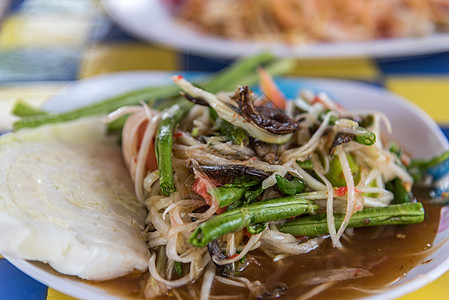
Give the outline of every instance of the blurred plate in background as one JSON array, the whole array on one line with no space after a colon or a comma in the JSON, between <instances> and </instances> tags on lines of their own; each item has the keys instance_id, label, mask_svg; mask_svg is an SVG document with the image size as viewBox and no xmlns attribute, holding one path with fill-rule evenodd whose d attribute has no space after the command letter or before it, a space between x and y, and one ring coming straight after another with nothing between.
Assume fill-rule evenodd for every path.
<instances>
[{"instance_id":1,"label":"blurred plate in background","mask_svg":"<svg viewBox=\"0 0 449 300\"><path fill-rule=\"evenodd\" d=\"M387 57L404 56L439 52L449 50L449 33L440 33L422 37L408 38L400 38L362 42L322 43L306 45L290 45L273 42L266 42L238 41L199 32L182 24L173 17L166 6L162 4L161 0L101 0L107 13L127 32L136 37L149 42L155 42L196 54L224 58L230 58L249 55L265 50L271 51L279 56L288 56L300 58L327 58L360 57Z\"/></svg>"}]
</instances>

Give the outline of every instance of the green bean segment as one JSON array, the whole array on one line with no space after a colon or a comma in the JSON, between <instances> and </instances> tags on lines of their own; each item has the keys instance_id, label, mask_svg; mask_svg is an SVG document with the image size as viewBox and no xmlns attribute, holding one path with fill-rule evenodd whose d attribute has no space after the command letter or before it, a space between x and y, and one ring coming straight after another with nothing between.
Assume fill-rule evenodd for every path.
<instances>
[{"instance_id":1,"label":"green bean segment","mask_svg":"<svg viewBox=\"0 0 449 300\"><path fill-rule=\"evenodd\" d=\"M446 160L449 159L449 150L448 150L428 160L417 159L413 160L412 161L409 167L411 168L416 167L424 168L426 169L437 165L442 163Z\"/></svg>"},{"instance_id":2,"label":"green bean segment","mask_svg":"<svg viewBox=\"0 0 449 300\"><path fill-rule=\"evenodd\" d=\"M255 224L247 226L247 231L251 234L258 234L260 233L266 229L266 224L264 223L259 223Z\"/></svg>"},{"instance_id":3,"label":"green bean segment","mask_svg":"<svg viewBox=\"0 0 449 300\"><path fill-rule=\"evenodd\" d=\"M174 127L180 120L190 109L193 105L193 103L185 101L180 104L176 104L171 107L162 113L162 115L158 125L155 147L156 156L159 170L159 180L162 193L167 196L176 190L173 177L172 161L171 154L172 156L173 135Z\"/></svg>"},{"instance_id":4,"label":"green bean segment","mask_svg":"<svg viewBox=\"0 0 449 300\"><path fill-rule=\"evenodd\" d=\"M298 194L304 191L306 187L306 185L303 181L298 178L295 178L290 181L283 177L279 175L276 175L275 177L279 188L282 192L289 195L293 195Z\"/></svg>"},{"instance_id":5,"label":"green bean segment","mask_svg":"<svg viewBox=\"0 0 449 300\"><path fill-rule=\"evenodd\" d=\"M219 206L222 207L228 206L236 201L240 200L243 196L244 196L245 192L248 188L242 187L217 187L219 188L214 188L211 193L213 193L216 198L220 202Z\"/></svg>"},{"instance_id":6,"label":"green bean segment","mask_svg":"<svg viewBox=\"0 0 449 300\"><path fill-rule=\"evenodd\" d=\"M32 115L21 119L14 123L14 128L17 130L26 127L37 127L45 124L69 121L84 117L95 115L106 114L120 107L130 105L134 105L138 104L142 101L147 101L151 99L172 97L177 95L179 90L176 86L170 85L172 86L165 86L153 87L132 91L128 93L107 99L103 101L96 103L70 111L57 114L52 113Z\"/></svg>"},{"instance_id":7,"label":"green bean segment","mask_svg":"<svg viewBox=\"0 0 449 300\"><path fill-rule=\"evenodd\" d=\"M412 199L411 198L411 193L408 192L405 188L401 179L397 177L396 178L386 183L386 189L392 192L394 195L393 203L395 204L410 203Z\"/></svg>"},{"instance_id":8,"label":"green bean segment","mask_svg":"<svg viewBox=\"0 0 449 300\"><path fill-rule=\"evenodd\" d=\"M14 108L13 106L12 114L19 117L26 117L46 114L46 112L39 109L35 107L30 105L24 101L19 99L15 104Z\"/></svg>"},{"instance_id":9,"label":"green bean segment","mask_svg":"<svg viewBox=\"0 0 449 300\"><path fill-rule=\"evenodd\" d=\"M387 225L398 225L418 223L422 222L424 219L424 209L421 203L409 203L407 204L391 205L387 207L371 208L365 208L361 211L355 213L349 221L348 227L361 227ZM319 215L308 216L289 221L278 227L281 232L288 233L297 236L316 236L322 234L328 233L327 218L326 214L317 214ZM342 224L344 218L344 214L334 214L335 224L337 228Z\"/></svg>"},{"instance_id":10,"label":"green bean segment","mask_svg":"<svg viewBox=\"0 0 449 300\"><path fill-rule=\"evenodd\" d=\"M258 197L262 194L264 190L261 185L256 190L246 191L244 196L246 201L248 204L253 203L256 199Z\"/></svg>"},{"instance_id":11,"label":"green bean segment","mask_svg":"<svg viewBox=\"0 0 449 300\"><path fill-rule=\"evenodd\" d=\"M446 174L447 165L449 158L449 150L448 150L430 159L418 159L412 160L409 166L407 167L408 171L413 178L414 182L418 182L422 180L426 174L430 174L433 176L437 176L437 178ZM428 173L432 168L436 168L432 172Z\"/></svg>"},{"instance_id":12,"label":"green bean segment","mask_svg":"<svg viewBox=\"0 0 449 300\"><path fill-rule=\"evenodd\" d=\"M308 213L313 213L320 207L312 202L300 197L296 197L292 196L283 198L271 199L255 203L235 209L214 217L201 224L190 236L189 243L198 247L204 247L210 242L222 236L227 233L234 232L253 224L279 220Z\"/></svg>"},{"instance_id":13,"label":"green bean segment","mask_svg":"<svg viewBox=\"0 0 449 300\"><path fill-rule=\"evenodd\" d=\"M376 140L376 135L370 131L362 127L358 127L357 129L359 133L357 133L354 137L354 141L360 144L369 146L374 144Z\"/></svg>"},{"instance_id":14,"label":"green bean segment","mask_svg":"<svg viewBox=\"0 0 449 300\"><path fill-rule=\"evenodd\" d=\"M179 276L181 276L183 272L182 263L177 261L175 261L174 264L174 269L175 273Z\"/></svg>"},{"instance_id":15,"label":"green bean segment","mask_svg":"<svg viewBox=\"0 0 449 300\"><path fill-rule=\"evenodd\" d=\"M302 161L296 161L297 164L302 168L306 170L313 170L313 164L311 160L309 158L308 160Z\"/></svg>"}]
</instances>

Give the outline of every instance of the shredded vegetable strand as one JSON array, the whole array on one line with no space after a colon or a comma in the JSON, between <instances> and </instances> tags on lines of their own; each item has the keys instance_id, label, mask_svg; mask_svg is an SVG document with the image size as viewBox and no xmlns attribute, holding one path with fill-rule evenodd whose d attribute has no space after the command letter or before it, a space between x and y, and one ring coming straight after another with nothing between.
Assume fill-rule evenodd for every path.
<instances>
[{"instance_id":1,"label":"shredded vegetable strand","mask_svg":"<svg viewBox=\"0 0 449 300\"><path fill-rule=\"evenodd\" d=\"M219 259L215 257L212 257L212 260L218 265L223 265L231 263L238 261L244 257L248 252L257 248L261 245L258 243L260 239L262 234L255 234L257 235L252 235L248 242L241 252L236 256L232 258L226 259Z\"/></svg>"},{"instance_id":2,"label":"shredded vegetable strand","mask_svg":"<svg viewBox=\"0 0 449 300\"><path fill-rule=\"evenodd\" d=\"M329 124L331 117L336 116L335 112L330 111L326 114L320 126L306 144L298 148L293 149L289 150L282 154L281 159L283 161L288 161L292 159L296 159L297 160L301 157L305 155L310 154L318 145L319 140L323 134Z\"/></svg>"},{"instance_id":3,"label":"shredded vegetable strand","mask_svg":"<svg viewBox=\"0 0 449 300\"><path fill-rule=\"evenodd\" d=\"M334 210L334 204L333 199L334 201L333 187L329 180L324 176L319 168L313 167L315 172L321 180L325 183L327 190L327 195L328 193L326 207L327 222L330 238L331 236L332 243L334 247L342 247L341 243L337 237L337 233L335 225ZM312 161L315 166L319 164L317 156L312 156Z\"/></svg>"},{"instance_id":4,"label":"shredded vegetable strand","mask_svg":"<svg viewBox=\"0 0 449 300\"><path fill-rule=\"evenodd\" d=\"M135 178L135 188L137 197L143 204L144 200L144 188L143 184L145 172L145 166L148 155L148 153L153 145L153 141L156 131L157 123L160 117L159 113L151 116L151 118L147 127L145 131L139 151L137 159L136 173ZM147 117L150 118L150 116Z\"/></svg>"},{"instance_id":5,"label":"shredded vegetable strand","mask_svg":"<svg viewBox=\"0 0 449 300\"><path fill-rule=\"evenodd\" d=\"M205 273L203 277L203 282L201 288L201 295L200 300L205 300L209 299L210 294L215 275L215 265L210 261L206 267L206 269Z\"/></svg>"},{"instance_id":6,"label":"shredded vegetable strand","mask_svg":"<svg viewBox=\"0 0 449 300\"><path fill-rule=\"evenodd\" d=\"M346 183L347 187L347 203L346 214L344 220L339 229L337 233L337 241L342 236L348 224L350 219L355 211L355 188L353 176L346 155L342 146L337 146L336 153L339 159Z\"/></svg>"},{"instance_id":7,"label":"shredded vegetable strand","mask_svg":"<svg viewBox=\"0 0 449 300\"><path fill-rule=\"evenodd\" d=\"M149 269L151 276L153 276L156 280L165 284L169 287L172 288L180 287L185 285L191 281L192 280L191 275L191 274L186 275L183 277L176 280L167 280L162 277L161 276L158 272L156 266L156 254L152 253L149 260ZM194 277L196 278L201 274L196 274L198 275Z\"/></svg>"}]
</instances>

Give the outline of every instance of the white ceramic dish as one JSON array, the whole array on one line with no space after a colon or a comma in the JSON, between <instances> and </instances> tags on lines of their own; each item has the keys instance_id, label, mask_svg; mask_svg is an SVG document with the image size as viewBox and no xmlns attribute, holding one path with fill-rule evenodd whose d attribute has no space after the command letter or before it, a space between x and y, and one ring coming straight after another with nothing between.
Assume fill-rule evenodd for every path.
<instances>
[{"instance_id":1,"label":"white ceramic dish","mask_svg":"<svg viewBox=\"0 0 449 300\"><path fill-rule=\"evenodd\" d=\"M449 50L449 34L433 34L425 37L409 38L401 38L386 40L378 40L366 42L349 42L329 44L322 43L309 45L289 45L278 43L242 41L236 41L199 32L179 23L172 17L167 8L162 5L160 0L102 0L103 5L108 14L128 33L141 39L152 42L156 42L197 54L214 57L229 58L254 54L263 50L267 50L279 56L290 56L304 59L315 58L370 57L388 57L414 55Z\"/></svg>"},{"instance_id":2,"label":"white ceramic dish","mask_svg":"<svg viewBox=\"0 0 449 300\"><path fill-rule=\"evenodd\" d=\"M292 97L302 88L307 88L317 91L324 91L348 109L372 109L384 112L391 121L393 129L392 137L410 152L412 156L426 158L433 156L449 148L449 143L435 122L422 110L410 102L400 97L380 88L361 83L335 80L292 78L279 78L278 83L288 97ZM104 99L106 97L132 89L169 82L169 73L139 72L126 72L95 77L79 81L69 85L47 103L44 108L51 111L63 111ZM51 270L45 265L7 257L7 259L22 271L39 281L61 292L78 298L107 300L118 299L103 290L70 277L61 275ZM366 299L393 299L411 292L433 281L449 269L449 243L445 243L430 256L431 262L419 265L384 293ZM449 207L444 208L438 235L435 241L435 245L447 240L449 236Z\"/></svg>"}]
</instances>

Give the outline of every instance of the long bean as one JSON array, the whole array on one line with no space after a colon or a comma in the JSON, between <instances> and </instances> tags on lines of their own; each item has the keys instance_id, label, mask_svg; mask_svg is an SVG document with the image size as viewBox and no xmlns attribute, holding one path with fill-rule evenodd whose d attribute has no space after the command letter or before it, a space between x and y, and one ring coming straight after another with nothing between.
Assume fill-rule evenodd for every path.
<instances>
[{"instance_id":1,"label":"long bean","mask_svg":"<svg viewBox=\"0 0 449 300\"><path fill-rule=\"evenodd\" d=\"M208 89L209 91L214 93L220 91L225 91L230 89L234 89L237 85L251 85L258 81L254 80L252 76L248 76L248 74L255 74L255 68L263 64L272 62L275 58L272 54L268 53L262 53L260 54L244 58L237 61L227 68L217 74L209 81L204 84L204 87Z\"/></svg>"},{"instance_id":2,"label":"long bean","mask_svg":"<svg viewBox=\"0 0 449 300\"><path fill-rule=\"evenodd\" d=\"M194 104L190 102L185 101L174 105L162 113L158 126L155 145L156 155L159 171L159 181L162 193L167 196L176 190L173 177L172 160L173 131L175 126Z\"/></svg>"},{"instance_id":3,"label":"long bean","mask_svg":"<svg viewBox=\"0 0 449 300\"><path fill-rule=\"evenodd\" d=\"M260 185L256 190L246 191L244 195L245 201L249 204L255 201L264 191L263 187Z\"/></svg>"},{"instance_id":4,"label":"long bean","mask_svg":"<svg viewBox=\"0 0 449 300\"><path fill-rule=\"evenodd\" d=\"M360 144L369 146L374 144L376 140L376 135L372 132L360 126L360 127L357 128L357 134L354 135L354 141Z\"/></svg>"},{"instance_id":5,"label":"long bean","mask_svg":"<svg viewBox=\"0 0 449 300\"><path fill-rule=\"evenodd\" d=\"M401 179L397 177L392 180L386 183L386 189L392 192L394 195L393 203L395 204L410 203L412 199L411 194L406 189Z\"/></svg>"},{"instance_id":6,"label":"long bean","mask_svg":"<svg viewBox=\"0 0 449 300\"><path fill-rule=\"evenodd\" d=\"M14 123L15 130L26 127L37 127L44 124L61 122L73 120L83 117L108 113L120 107L128 105L134 105L139 103L142 101L147 101L152 99L172 97L178 95L179 88L173 85L152 87L132 91L118 96L107 99L103 101L86 106L70 111L57 114L51 113L34 115L20 119Z\"/></svg>"},{"instance_id":7,"label":"long bean","mask_svg":"<svg viewBox=\"0 0 449 300\"><path fill-rule=\"evenodd\" d=\"M86 106L70 111L61 113L31 114L15 122L13 127L17 130L26 127L37 127L44 124L68 121L88 116L108 113L120 107L130 105L135 105L143 101L147 101L153 99L168 98L178 95L179 88L174 85L165 85L167 86L150 87L136 90L117 96ZM253 85L257 81L257 77L250 73L260 64L270 62L274 60L274 56L268 53L264 53L241 60L229 68L221 72L203 84L212 92L217 92L221 90L232 89L239 84ZM286 60L273 63L267 67L268 71L274 75L284 73L292 68L292 61Z\"/></svg>"},{"instance_id":8,"label":"long bean","mask_svg":"<svg viewBox=\"0 0 449 300\"><path fill-rule=\"evenodd\" d=\"M189 243L198 247L203 247L212 241L222 236L227 233L238 231L250 225L283 219L296 216L307 213L313 213L319 206L310 201L300 197L291 196L287 197L267 200L258 202L229 211L214 217L201 224L190 236Z\"/></svg>"},{"instance_id":9,"label":"long bean","mask_svg":"<svg viewBox=\"0 0 449 300\"><path fill-rule=\"evenodd\" d=\"M237 201L242 200L240 199L245 198L245 202L249 202L254 199L246 199L247 193L256 192L249 190L259 185L259 181L255 180L250 177L237 177L233 179L233 183L227 184L221 187L214 188L210 193L214 195L219 202L219 207L225 207L230 205Z\"/></svg>"},{"instance_id":10,"label":"long bean","mask_svg":"<svg viewBox=\"0 0 449 300\"><path fill-rule=\"evenodd\" d=\"M223 207L228 206L236 201L240 200L244 195L248 188L244 187L220 187L212 189L212 192L218 200L219 202L219 207Z\"/></svg>"},{"instance_id":11,"label":"long bean","mask_svg":"<svg viewBox=\"0 0 449 300\"><path fill-rule=\"evenodd\" d=\"M294 179L290 181L283 177L279 175L275 176L277 182L278 188L284 193L289 195L293 195L298 194L304 191L306 187L306 185L303 181L298 178L295 177Z\"/></svg>"},{"instance_id":12,"label":"long bean","mask_svg":"<svg viewBox=\"0 0 449 300\"><path fill-rule=\"evenodd\" d=\"M261 185L256 189L254 190L248 190L244 191L244 197L240 198L229 205L226 210L229 211L236 209L245 205L251 204L252 203L256 200L258 196L264 192L264 190ZM222 201L220 201L220 207L222 207Z\"/></svg>"},{"instance_id":13,"label":"long bean","mask_svg":"<svg viewBox=\"0 0 449 300\"><path fill-rule=\"evenodd\" d=\"M418 223L422 222L424 219L424 210L421 203L406 203L408 204L391 205L387 207L373 208L365 208L361 211L355 213L349 221L348 227L361 227L387 225L396 225ZM327 219L326 214L318 214L316 215L303 217L290 221L278 227L281 232L288 233L297 236L316 236L322 234L328 233ZM337 228L342 224L345 214L334 214L335 224Z\"/></svg>"},{"instance_id":14,"label":"long bean","mask_svg":"<svg viewBox=\"0 0 449 300\"><path fill-rule=\"evenodd\" d=\"M174 269L175 273L179 276L181 276L183 272L182 263L177 261L175 261L174 264Z\"/></svg>"},{"instance_id":15,"label":"long bean","mask_svg":"<svg viewBox=\"0 0 449 300\"><path fill-rule=\"evenodd\" d=\"M24 101L19 99L15 104L15 105L12 110L12 114L19 117L25 117L37 115L46 114L46 112L39 109L35 107L30 105Z\"/></svg>"},{"instance_id":16,"label":"long bean","mask_svg":"<svg viewBox=\"0 0 449 300\"><path fill-rule=\"evenodd\" d=\"M271 63L264 66L265 71L269 73L272 76L276 76L287 73L295 66L295 60L290 58L286 58L281 60L277 60ZM240 79L233 87L233 88L238 85L242 86L245 85L249 86L253 85L259 81L259 77L258 73L253 71L249 72L240 78ZM217 92L221 90L214 90L209 89L209 91L213 92ZM220 89L223 90L229 90L227 89Z\"/></svg>"},{"instance_id":17,"label":"long bean","mask_svg":"<svg viewBox=\"0 0 449 300\"><path fill-rule=\"evenodd\" d=\"M250 224L247 228L247 231L251 234L258 234L265 230L266 228L266 224L264 223L259 223L251 225Z\"/></svg>"},{"instance_id":18,"label":"long bean","mask_svg":"<svg viewBox=\"0 0 449 300\"><path fill-rule=\"evenodd\" d=\"M420 159L412 160L410 167L414 167L419 166L419 167L428 168L436 166L444 162L449 159L449 150L445 151L440 154L435 156L430 159L426 160L424 159Z\"/></svg>"},{"instance_id":19,"label":"long bean","mask_svg":"<svg viewBox=\"0 0 449 300\"><path fill-rule=\"evenodd\" d=\"M409 173L413 176L415 182L421 181L423 177L426 173L432 175L434 182L447 174L449 169L449 150L448 150L428 160L424 159L417 159L412 161L408 168Z\"/></svg>"},{"instance_id":20,"label":"long bean","mask_svg":"<svg viewBox=\"0 0 449 300\"><path fill-rule=\"evenodd\" d=\"M302 168L306 170L313 170L313 164L311 160L309 158L308 160L302 161L296 161L297 164Z\"/></svg>"}]
</instances>

